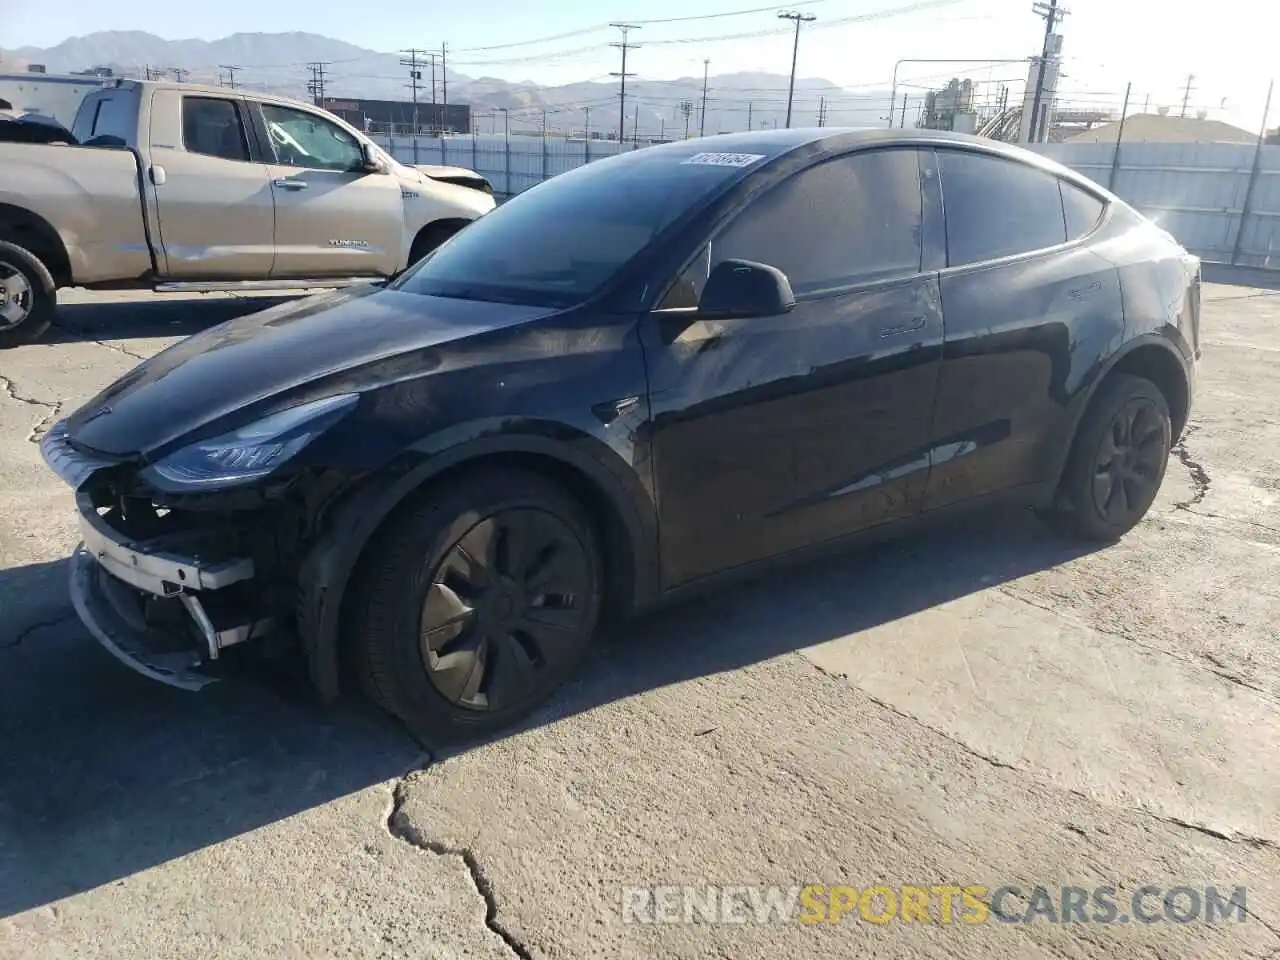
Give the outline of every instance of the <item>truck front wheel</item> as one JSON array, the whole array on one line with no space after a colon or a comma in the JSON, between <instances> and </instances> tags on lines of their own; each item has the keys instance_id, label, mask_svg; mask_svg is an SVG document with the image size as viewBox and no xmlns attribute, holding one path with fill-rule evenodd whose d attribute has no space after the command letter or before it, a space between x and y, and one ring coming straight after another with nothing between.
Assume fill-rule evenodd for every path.
<instances>
[{"instance_id":1,"label":"truck front wheel","mask_svg":"<svg viewBox=\"0 0 1280 960\"><path fill-rule=\"evenodd\" d=\"M6 241L0 241L0 349L35 343L51 325L56 307L56 284L47 267L33 254L24 248Z\"/></svg>"}]
</instances>

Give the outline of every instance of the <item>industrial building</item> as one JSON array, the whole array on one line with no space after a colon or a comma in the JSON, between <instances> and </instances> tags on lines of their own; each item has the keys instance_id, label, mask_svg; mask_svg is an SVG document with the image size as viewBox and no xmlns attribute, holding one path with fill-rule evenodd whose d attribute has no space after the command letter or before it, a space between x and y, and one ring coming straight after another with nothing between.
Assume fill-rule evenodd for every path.
<instances>
[{"instance_id":1,"label":"industrial building","mask_svg":"<svg viewBox=\"0 0 1280 960\"><path fill-rule=\"evenodd\" d=\"M345 98L324 98L319 105L359 129L371 134L384 134L407 136L414 132L416 112L417 133L425 135L468 134L472 132L471 106L463 104L444 104L421 101L415 106L412 102Z\"/></svg>"}]
</instances>

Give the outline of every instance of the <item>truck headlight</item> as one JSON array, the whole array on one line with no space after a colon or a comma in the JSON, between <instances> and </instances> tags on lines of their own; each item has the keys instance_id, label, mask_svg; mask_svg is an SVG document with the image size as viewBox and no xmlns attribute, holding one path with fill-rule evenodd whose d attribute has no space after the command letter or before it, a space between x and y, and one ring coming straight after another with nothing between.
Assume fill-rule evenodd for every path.
<instances>
[{"instance_id":1,"label":"truck headlight","mask_svg":"<svg viewBox=\"0 0 1280 960\"><path fill-rule=\"evenodd\" d=\"M164 457L141 471L142 478L159 489L180 492L204 489L216 489L248 483L266 476L288 461L350 410L358 400L357 394L344 394L313 401L275 413L222 435L185 446Z\"/></svg>"}]
</instances>

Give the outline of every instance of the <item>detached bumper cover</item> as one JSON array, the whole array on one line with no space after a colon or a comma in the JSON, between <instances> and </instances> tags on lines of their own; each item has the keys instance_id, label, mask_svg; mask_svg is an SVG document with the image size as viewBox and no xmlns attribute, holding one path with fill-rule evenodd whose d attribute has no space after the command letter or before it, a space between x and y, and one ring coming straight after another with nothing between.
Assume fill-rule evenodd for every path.
<instances>
[{"instance_id":1,"label":"detached bumper cover","mask_svg":"<svg viewBox=\"0 0 1280 960\"><path fill-rule=\"evenodd\" d=\"M217 679L202 671L203 660L195 651L164 653L150 648L147 643L147 627L136 616L134 599L126 586L106 573L93 554L81 545L72 556L70 590L72 602L80 619L102 646L127 666L152 679L187 690L198 690Z\"/></svg>"},{"instance_id":2,"label":"detached bumper cover","mask_svg":"<svg viewBox=\"0 0 1280 960\"><path fill-rule=\"evenodd\" d=\"M149 539L134 538L99 512L85 486L90 477L113 464L76 449L68 441L63 422L53 427L40 446L47 464L75 490L82 541L71 558L70 597L81 620L103 646L126 665L148 677L179 688L197 690L218 678L204 671L223 649L256 637L274 627L271 620L221 616L212 619L205 605L228 599L224 588L254 580L256 571L252 557L201 558L191 538L180 533ZM177 617L162 628L149 621L149 612L157 599L176 609Z\"/></svg>"}]
</instances>

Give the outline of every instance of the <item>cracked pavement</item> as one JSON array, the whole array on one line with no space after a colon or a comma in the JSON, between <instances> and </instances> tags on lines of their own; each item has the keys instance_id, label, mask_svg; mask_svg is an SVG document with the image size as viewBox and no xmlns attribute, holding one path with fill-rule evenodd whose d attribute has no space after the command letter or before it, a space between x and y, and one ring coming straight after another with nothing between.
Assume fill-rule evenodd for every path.
<instances>
[{"instance_id":1,"label":"cracked pavement","mask_svg":"<svg viewBox=\"0 0 1280 960\"><path fill-rule=\"evenodd\" d=\"M265 672L190 695L135 677L93 644L68 607L63 560L75 543L71 495L41 466L35 441L55 418L178 337L271 301L220 297L68 296L55 342L0 355L0 957L578 958L729 957L1235 958L1280 956L1280 379L1280 295L1209 285L1204 290L1204 353L1195 408L1152 513L1126 540L1098 551L1056 540L1026 515L987 517L709 596L625 627L602 643L581 677L516 732L449 755L428 757L393 724L356 703L322 711L287 677ZM1245 922L1130 925L1007 924L661 925L622 923L622 887L661 884L1042 885L1248 887Z\"/></svg>"}]
</instances>

